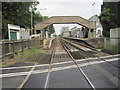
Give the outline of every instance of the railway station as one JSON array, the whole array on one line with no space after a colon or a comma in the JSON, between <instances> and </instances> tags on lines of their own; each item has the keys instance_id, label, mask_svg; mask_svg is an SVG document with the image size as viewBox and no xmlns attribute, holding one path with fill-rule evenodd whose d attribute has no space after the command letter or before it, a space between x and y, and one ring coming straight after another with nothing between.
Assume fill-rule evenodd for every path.
<instances>
[{"instance_id":1,"label":"railway station","mask_svg":"<svg viewBox=\"0 0 120 90\"><path fill-rule=\"evenodd\" d=\"M111 28L109 31L109 37L105 37L103 33L104 32L101 21L99 20L99 16L95 15L88 19L83 18L79 14L78 16L72 15L68 16L64 15L57 16L52 16L44 20L34 23L32 22L32 11L31 13L31 31L22 27L21 25L8 24L8 39L0 40L0 48L1 52L0 54L0 58L2 65L0 65L0 86L1 90L9 90L36 89L92 89L90 90L104 89L119 90L119 83L120 79L119 74L120 65L119 67L120 59L120 53L119 48L120 38L119 34L120 32L120 28ZM61 30L61 34L56 36L57 30L56 28L54 32L51 31L57 23L58 25L63 24L77 24L77 26L74 25L70 28L62 26ZM52 28L51 30L51 26L53 26Z\"/></svg>"}]
</instances>

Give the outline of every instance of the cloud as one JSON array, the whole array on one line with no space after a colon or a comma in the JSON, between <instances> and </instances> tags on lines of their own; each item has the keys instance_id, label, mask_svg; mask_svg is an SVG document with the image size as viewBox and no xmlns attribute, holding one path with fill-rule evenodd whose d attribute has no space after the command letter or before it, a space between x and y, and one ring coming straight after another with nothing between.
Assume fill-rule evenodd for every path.
<instances>
[{"instance_id":1,"label":"cloud","mask_svg":"<svg viewBox=\"0 0 120 90\"><path fill-rule=\"evenodd\" d=\"M93 15L92 2L41 2L39 6L38 4L38 10L40 10L42 8L47 8L47 10L41 11L42 14L48 16L81 16L85 18L88 18L92 16ZM94 5L95 9L95 14L99 14L100 12L100 6L101 6L100 2L96 2L95 7ZM86 14L87 12L88 14L88 15Z\"/></svg>"}]
</instances>

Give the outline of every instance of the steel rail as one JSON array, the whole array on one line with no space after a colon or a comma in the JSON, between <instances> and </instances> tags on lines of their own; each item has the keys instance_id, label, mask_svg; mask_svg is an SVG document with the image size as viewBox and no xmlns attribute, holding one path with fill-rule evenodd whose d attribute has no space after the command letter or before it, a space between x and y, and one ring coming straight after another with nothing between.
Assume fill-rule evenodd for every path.
<instances>
[{"instance_id":1,"label":"steel rail","mask_svg":"<svg viewBox=\"0 0 120 90\"><path fill-rule=\"evenodd\" d=\"M27 82L29 79L32 73L35 69L39 63L36 63L36 64L32 66L29 72L26 76L22 82L17 88L16 90L21 90ZM42 60L42 59L45 55L44 53L38 61Z\"/></svg>"},{"instance_id":2,"label":"steel rail","mask_svg":"<svg viewBox=\"0 0 120 90\"><path fill-rule=\"evenodd\" d=\"M33 66L30 71L26 76L23 81L17 88L16 90L21 90L27 82L30 77L32 73L35 69L39 63L37 63L34 65ZM44 53L38 61L40 61L45 55ZM53 38L52 41L54 40Z\"/></svg>"},{"instance_id":3,"label":"steel rail","mask_svg":"<svg viewBox=\"0 0 120 90\"><path fill-rule=\"evenodd\" d=\"M78 69L82 74L85 78L86 80L93 90L96 90L95 87L89 79L82 69L81 67L80 69L80 67L77 63L73 57L70 53L68 49L67 48L67 47L63 42L62 40L61 43L64 48L73 61L74 62Z\"/></svg>"},{"instance_id":4,"label":"steel rail","mask_svg":"<svg viewBox=\"0 0 120 90\"><path fill-rule=\"evenodd\" d=\"M104 59L96 55L96 57L107 63L108 63L114 66L114 67L118 67L116 68L120 69L120 67L119 67L115 65L110 62L106 62L106 59ZM80 43L78 44L79 43L75 43L82 46L86 48L89 48L85 45L81 45ZM72 45L75 49L77 47L73 45ZM69 42L67 42L63 39L67 44ZM97 52L97 50L95 48L94 50ZM118 60L119 58L120 56L118 56ZM89 49L91 49L90 47ZM93 49L92 48L92 50L93 50ZM87 56L87 58L88 58L88 57Z\"/></svg>"},{"instance_id":5,"label":"steel rail","mask_svg":"<svg viewBox=\"0 0 120 90\"><path fill-rule=\"evenodd\" d=\"M54 55L55 55L55 46L52 48L52 56L51 56L51 62L50 61L49 68L48 68L48 74L47 74L47 77L45 82L44 90L46 90L48 88L49 85L50 75L52 69L52 63L53 63ZM55 45L55 44L54 44Z\"/></svg>"}]
</instances>

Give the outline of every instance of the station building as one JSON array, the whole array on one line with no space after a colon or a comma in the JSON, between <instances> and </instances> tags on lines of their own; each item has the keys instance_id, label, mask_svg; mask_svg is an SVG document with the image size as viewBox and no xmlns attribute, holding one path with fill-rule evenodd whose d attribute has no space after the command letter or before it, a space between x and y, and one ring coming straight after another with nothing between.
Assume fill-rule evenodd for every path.
<instances>
[{"instance_id":1,"label":"station building","mask_svg":"<svg viewBox=\"0 0 120 90\"><path fill-rule=\"evenodd\" d=\"M9 40L15 40L26 39L30 39L30 34L29 30L28 30L24 28L19 27L21 26L16 25L8 24L8 30Z\"/></svg>"}]
</instances>

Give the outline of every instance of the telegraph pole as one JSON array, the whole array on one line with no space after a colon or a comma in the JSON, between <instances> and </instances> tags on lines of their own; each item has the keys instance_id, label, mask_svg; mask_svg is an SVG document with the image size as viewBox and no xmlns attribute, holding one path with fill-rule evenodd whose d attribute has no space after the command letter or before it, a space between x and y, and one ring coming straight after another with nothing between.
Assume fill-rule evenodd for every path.
<instances>
[{"instance_id":1,"label":"telegraph pole","mask_svg":"<svg viewBox=\"0 0 120 90\"><path fill-rule=\"evenodd\" d=\"M31 6L31 36L33 33L33 12L32 14L33 10Z\"/></svg>"}]
</instances>

